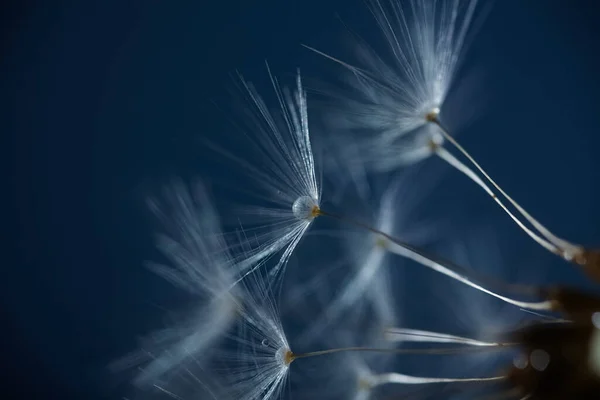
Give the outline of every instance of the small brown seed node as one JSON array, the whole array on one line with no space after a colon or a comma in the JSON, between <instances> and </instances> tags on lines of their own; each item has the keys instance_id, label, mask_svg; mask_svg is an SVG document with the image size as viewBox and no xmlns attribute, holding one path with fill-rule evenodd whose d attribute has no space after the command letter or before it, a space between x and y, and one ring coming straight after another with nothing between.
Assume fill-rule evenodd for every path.
<instances>
[{"instance_id":1,"label":"small brown seed node","mask_svg":"<svg viewBox=\"0 0 600 400\"><path fill-rule=\"evenodd\" d=\"M284 352L283 357L284 364L289 366L295 359L296 358L294 354L291 350L288 349Z\"/></svg>"},{"instance_id":2,"label":"small brown seed node","mask_svg":"<svg viewBox=\"0 0 600 400\"><path fill-rule=\"evenodd\" d=\"M312 207L311 212L311 217L314 218L318 217L318 216L322 215L321 210L319 206L316 205Z\"/></svg>"},{"instance_id":3,"label":"small brown seed node","mask_svg":"<svg viewBox=\"0 0 600 400\"><path fill-rule=\"evenodd\" d=\"M437 122L439 113L439 109L435 108L426 114L425 117L426 121L431 122Z\"/></svg>"},{"instance_id":4,"label":"small brown seed node","mask_svg":"<svg viewBox=\"0 0 600 400\"><path fill-rule=\"evenodd\" d=\"M600 282L600 250L596 249L585 249L573 256L573 261L579 265L581 265L586 273L593 279L598 282Z\"/></svg>"}]
</instances>

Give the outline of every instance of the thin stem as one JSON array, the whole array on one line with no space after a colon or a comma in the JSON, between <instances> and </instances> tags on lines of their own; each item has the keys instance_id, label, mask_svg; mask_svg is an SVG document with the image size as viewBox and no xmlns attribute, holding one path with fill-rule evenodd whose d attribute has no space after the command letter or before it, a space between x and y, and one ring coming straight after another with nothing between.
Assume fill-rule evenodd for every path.
<instances>
[{"instance_id":1,"label":"thin stem","mask_svg":"<svg viewBox=\"0 0 600 400\"><path fill-rule=\"evenodd\" d=\"M438 343L447 343L460 344L472 346L491 347L501 344L497 342L487 342L469 338L442 333L404 328L389 328L385 330L385 337L387 341L396 342L415 342Z\"/></svg>"},{"instance_id":2,"label":"thin stem","mask_svg":"<svg viewBox=\"0 0 600 400\"><path fill-rule=\"evenodd\" d=\"M449 277L475 289L497 298L509 304L525 309L541 311L550 311L554 309L554 304L552 301L534 302L524 302L512 299L508 297L499 294L486 288L481 285L474 282L468 277L460 274L437 262L412 251L401 246L396 243L389 243L386 247L390 252L413 260L431 269Z\"/></svg>"},{"instance_id":3,"label":"thin stem","mask_svg":"<svg viewBox=\"0 0 600 400\"><path fill-rule=\"evenodd\" d=\"M486 172L464 148L450 135L448 130L443 125L437 117L430 119L430 122L435 123L440 129L445 139L457 148L476 168L522 215L549 241L562 250L559 254L569 261L576 255L581 253L583 250L581 246L573 244L559 237L554 234L532 216L502 189Z\"/></svg>"},{"instance_id":4,"label":"thin stem","mask_svg":"<svg viewBox=\"0 0 600 400\"><path fill-rule=\"evenodd\" d=\"M483 189L513 220L521 229L535 241L543 247L553 253L558 253L559 249L553 244L542 238L522 223L501 201L491 190L480 177L475 174L473 170L468 167L444 148L438 145L435 149L435 154L436 154L450 165L465 175Z\"/></svg>"},{"instance_id":5,"label":"thin stem","mask_svg":"<svg viewBox=\"0 0 600 400\"><path fill-rule=\"evenodd\" d=\"M349 352L361 352L380 353L402 355L450 355L486 351L489 349L496 349L500 350L517 345L517 343L500 343L496 346L480 347L446 348L412 349L394 349L384 348L362 347L352 347L336 348L297 354L293 353L289 354L287 357L291 362L300 358L305 358Z\"/></svg>"},{"instance_id":6,"label":"thin stem","mask_svg":"<svg viewBox=\"0 0 600 400\"><path fill-rule=\"evenodd\" d=\"M506 297L496 293L474 282L468 275L475 275L472 271L467 272L464 268L445 260L437 260L432 256L427 254L423 251L371 226L359 221L346 217L324 211L320 209L318 215L325 215L356 226L378 235L388 240L383 247L391 253L410 259L419 263L424 266L441 273L449 277L510 304L526 309L533 310L553 310L553 303L549 301L530 303L532 302L523 302ZM526 288L530 294L540 295L539 291L534 289L532 294L532 288ZM514 290L518 287L503 283L503 287ZM523 285L517 288L523 290ZM483 280L481 276L477 280Z\"/></svg>"},{"instance_id":7,"label":"thin stem","mask_svg":"<svg viewBox=\"0 0 600 400\"><path fill-rule=\"evenodd\" d=\"M420 384L443 383L489 382L505 380L507 376L500 376L480 378L439 378L421 377L413 376L397 373L384 373L386 374L381 374L371 377L373 386L377 386L385 384Z\"/></svg>"}]
</instances>

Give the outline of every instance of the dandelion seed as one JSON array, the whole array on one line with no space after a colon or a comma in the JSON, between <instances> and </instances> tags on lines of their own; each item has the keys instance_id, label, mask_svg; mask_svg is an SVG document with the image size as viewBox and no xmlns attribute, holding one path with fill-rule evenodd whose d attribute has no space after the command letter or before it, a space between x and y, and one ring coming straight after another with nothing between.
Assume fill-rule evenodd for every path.
<instances>
[{"instance_id":1,"label":"dandelion seed","mask_svg":"<svg viewBox=\"0 0 600 400\"><path fill-rule=\"evenodd\" d=\"M241 108L245 112L237 127L244 134L237 138L243 148L238 156L231 151L218 148L219 153L239 164L244 175L232 185L249 196L247 205L239 209L237 214L247 236L245 245L249 246L237 260L240 277L247 275L275 254L280 254L279 259L271 269L271 275L276 278L284 269L289 258L319 212L321 190L318 181L309 132L306 95L298 72L296 82L296 88L293 92L280 86L267 67L279 108L271 110L252 84L246 81L240 75L241 90L246 100Z\"/></svg>"},{"instance_id":2,"label":"dandelion seed","mask_svg":"<svg viewBox=\"0 0 600 400\"><path fill-rule=\"evenodd\" d=\"M225 326L220 326L218 334L212 335L210 342L204 340L201 347L197 345L193 333L179 341L147 366L139 378L151 385L144 385L143 390L149 388L176 399L191 400L202 394L200 398L247 400L268 400L280 398L281 393L286 384L289 367L292 361L289 347L274 301L267 275L260 269L249 275L232 288L228 287L222 296L235 306L235 318L229 320ZM213 314L212 319L204 319L201 325L194 326L195 331L202 336L206 330L213 331L212 324L218 324L218 316Z\"/></svg>"},{"instance_id":3,"label":"dandelion seed","mask_svg":"<svg viewBox=\"0 0 600 400\"><path fill-rule=\"evenodd\" d=\"M286 383L291 362L290 355L292 354L280 320L278 308L274 301L267 278L261 270L257 270L254 274L248 275L240 284L243 288L243 295L240 299L240 326L237 332L227 335L228 342L224 343L223 348L215 355L215 361L223 363L222 379L228 390L230 397L242 400L263 400L278 399Z\"/></svg>"},{"instance_id":4,"label":"dandelion seed","mask_svg":"<svg viewBox=\"0 0 600 400\"><path fill-rule=\"evenodd\" d=\"M136 376L134 383L140 386L150 385L174 369L180 368L192 359L196 359L201 355L205 359L211 348L231 326L237 317L236 289L231 287L238 277L234 272L235 263L227 252L227 245L223 239L218 216L206 191L200 184L196 185L195 190L192 194L182 182L177 182L165 189L165 201L151 201L150 206L165 226L165 233L158 236L157 243L158 247L169 261L171 265L149 264L151 270L177 286L191 294L197 306L193 313L174 326L154 333L143 340L143 350L122 359L115 366L122 367L145 363L141 373Z\"/></svg>"},{"instance_id":5,"label":"dandelion seed","mask_svg":"<svg viewBox=\"0 0 600 400\"><path fill-rule=\"evenodd\" d=\"M415 162L432 154L429 142L443 142L443 136L426 126L439 115L453 82L477 6L478 0L445 0L441 1L413 0L404 6L400 0L383 1L369 0L368 5L385 39L386 44L391 54L391 61L385 61L363 42L358 43L358 66L353 65L311 48L318 53L337 62L347 68L354 76L354 94L345 101L347 108L346 126L356 132L356 139L363 150L369 154L368 158L377 170L387 170L403 164Z\"/></svg>"}]
</instances>

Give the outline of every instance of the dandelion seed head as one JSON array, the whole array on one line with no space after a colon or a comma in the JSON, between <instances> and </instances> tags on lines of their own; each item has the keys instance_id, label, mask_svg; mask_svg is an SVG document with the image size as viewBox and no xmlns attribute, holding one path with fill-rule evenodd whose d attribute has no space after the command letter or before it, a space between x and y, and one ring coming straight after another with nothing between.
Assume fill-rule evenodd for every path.
<instances>
[{"instance_id":1,"label":"dandelion seed head","mask_svg":"<svg viewBox=\"0 0 600 400\"><path fill-rule=\"evenodd\" d=\"M226 362L226 371L223 377L225 383L230 389L231 397L243 400L269 400L278 398L287 380L288 371L293 358L292 353L281 323L277 306L274 300L267 278L260 269L246 277L241 283L245 292L243 310L238 331L229 335L229 348L218 354L217 359Z\"/></svg>"}]
</instances>

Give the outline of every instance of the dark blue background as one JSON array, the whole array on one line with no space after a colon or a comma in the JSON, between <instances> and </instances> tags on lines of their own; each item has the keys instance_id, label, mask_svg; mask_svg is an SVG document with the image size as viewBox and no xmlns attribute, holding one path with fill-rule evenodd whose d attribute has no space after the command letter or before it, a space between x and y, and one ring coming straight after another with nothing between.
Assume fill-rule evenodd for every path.
<instances>
[{"instance_id":1,"label":"dark blue background","mask_svg":"<svg viewBox=\"0 0 600 400\"><path fill-rule=\"evenodd\" d=\"M18 1L2 5L2 47L0 56L1 124L8 181L3 187L3 243L8 243L2 263L1 296L3 313L2 368L3 393L20 392L19 398L117 398L119 384L104 371L105 364L135 346L135 337L158 325L160 306L171 303L174 292L142 267L143 261L153 256L152 229L143 201L171 176L207 175L215 181L222 171L202 169L202 149L195 140L207 132L219 132L225 125L209 99L220 99L230 73L237 69L250 79L265 84L263 59L268 59L275 74L290 77L299 65L310 79L328 75L336 68L298 45L305 42L330 52L343 29L334 13L367 37L378 38L361 1L284 1L175 2L147 1ZM462 141L517 200L562 236L587 244L600 245L600 210L598 206L600 174L598 117L600 81L599 31L595 1L506 1L497 1L465 59L465 70L483 71L483 110L461 136ZM582 276L530 243L502 216L485 197L462 178L451 174L457 196L448 195L447 209L456 211L454 229L459 233L475 221L515 240L514 248L526 247L553 279L579 283ZM435 197L423 209L437 207Z\"/></svg>"}]
</instances>

